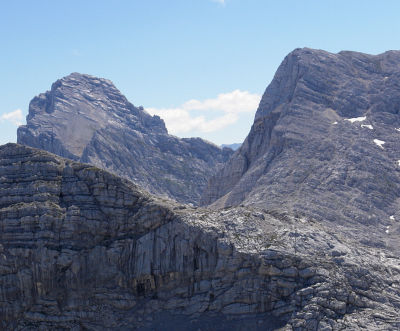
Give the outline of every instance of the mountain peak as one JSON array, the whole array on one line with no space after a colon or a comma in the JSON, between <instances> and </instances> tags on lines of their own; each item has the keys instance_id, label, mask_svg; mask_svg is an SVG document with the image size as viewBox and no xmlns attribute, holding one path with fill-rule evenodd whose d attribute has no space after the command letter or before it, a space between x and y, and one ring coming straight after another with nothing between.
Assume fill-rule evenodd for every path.
<instances>
[{"instance_id":1,"label":"mountain peak","mask_svg":"<svg viewBox=\"0 0 400 331\"><path fill-rule=\"evenodd\" d=\"M27 125L18 128L18 143L43 149L67 158L93 164L136 182L153 193L171 197L181 202L197 203L209 177L234 153L230 150L223 150L219 147L200 138L182 139L168 135L164 122L158 115L152 116L141 107L135 107L109 80L85 74L73 73L52 83L51 90L41 94L31 101L27 118Z\"/></svg>"},{"instance_id":2,"label":"mountain peak","mask_svg":"<svg viewBox=\"0 0 400 331\"><path fill-rule=\"evenodd\" d=\"M77 73L79 72L74 72L58 80L52 85L52 89L62 85L68 86L72 88L75 87L85 85L89 85L93 87L101 87L116 90L120 93L116 88L112 81L104 78L101 78L87 74Z\"/></svg>"},{"instance_id":3,"label":"mountain peak","mask_svg":"<svg viewBox=\"0 0 400 331\"><path fill-rule=\"evenodd\" d=\"M18 128L18 141L25 144L30 144L34 147L41 147L60 155L77 160L81 157L85 146L89 143L96 131L112 125L126 126L144 131L150 131L167 134L164 122L157 116L151 116L141 108L137 108L126 99L111 81L85 74L73 73L58 80L52 84L51 90L41 94L33 99L30 103L26 126ZM44 147L37 140L46 141Z\"/></svg>"},{"instance_id":4,"label":"mountain peak","mask_svg":"<svg viewBox=\"0 0 400 331\"><path fill-rule=\"evenodd\" d=\"M300 102L314 103L314 107L322 109L331 108L342 117L355 117L364 115L368 108L368 93L364 93L368 88L373 95L384 86L393 80L388 77L400 75L400 51L390 51L377 55L373 55L356 52L343 51L336 54L321 50L306 48L298 48L287 55L279 67L272 82L266 89L256 114L256 120L270 114L281 110L280 106L286 104L296 105L292 110L296 109ZM367 81L373 81L375 85L365 86ZM355 90L353 96L348 93L351 89Z\"/></svg>"},{"instance_id":5,"label":"mountain peak","mask_svg":"<svg viewBox=\"0 0 400 331\"><path fill-rule=\"evenodd\" d=\"M233 206L239 204L256 205L264 208L290 211L296 210L312 217L332 221L338 224L350 223L359 225L374 224L384 232L383 225L388 226L389 217L400 212L397 201L400 190L400 177L398 167L400 144L398 129L400 125L400 89L400 52L392 51L377 55L371 55L354 52L342 52L337 54L311 49L296 49L286 57L278 69L273 80L266 90L259 105L251 131L242 146L210 182L203 199L204 204L214 203L214 206ZM384 240L378 232L376 241Z\"/></svg>"}]
</instances>

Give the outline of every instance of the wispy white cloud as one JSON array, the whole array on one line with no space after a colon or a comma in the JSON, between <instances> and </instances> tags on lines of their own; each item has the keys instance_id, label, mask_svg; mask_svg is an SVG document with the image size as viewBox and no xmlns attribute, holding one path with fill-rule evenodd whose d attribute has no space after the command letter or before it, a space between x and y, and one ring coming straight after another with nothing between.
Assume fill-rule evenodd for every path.
<instances>
[{"instance_id":1,"label":"wispy white cloud","mask_svg":"<svg viewBox=\"0 0 400 331\"><path fill-rule=\"evenodd\" d=\"M7 122L9 122L13 124L14 125L19 126L23 124L24 122L24 117L22 113L21 109L16 109L16 110L0 115L0 123Z\"/></svg>"},{"instance_id":2,"label":"wispy white cloud","mask_svg":"<svg viewBox=\"0 0 400 331\"><path fill-rule=\"evenodd\" d=\"M218 110L222 111L226 113L236 113L249 112L254 111L257 107L260 100L260 95L251 93L247 91L235 90L228 93L220 93L217 97L212 99L208 99L201 101L194 99L188 101L183 104L183 108L187 110Z\"/></svg>"},{"instance_id":3,"label":"wispy white cloud","mask_svg":"<svg viewBox=\"0 0 400 331\"><path fill-rule=\"evenodd\" d=\"M231 92L219 94L216 98L201 100L192 99L184 103L180 106L176 108L148 108L146 109L150 114L157 115L164 119L169 132L173 134L185 133L196 130L206 133L210 132L214 132L222 129L237 122L241 113L247 113L256 111L261 95L251 93L246 91L235 90ZM217 114L217 117L210 118L213 114ZM199 111L206 115L198 115Z\"/></svg>"},{"instance_id":4,"label":"wispy white cloud","mask_svg":"<svg viewBox=\"0 0 400 331\"><path fill-rule=\"evenodd\" d=\"M226 0L211 0L214 2L221 3L219 4L225 5L226 4Z\"/></svg>"}]
</instances>

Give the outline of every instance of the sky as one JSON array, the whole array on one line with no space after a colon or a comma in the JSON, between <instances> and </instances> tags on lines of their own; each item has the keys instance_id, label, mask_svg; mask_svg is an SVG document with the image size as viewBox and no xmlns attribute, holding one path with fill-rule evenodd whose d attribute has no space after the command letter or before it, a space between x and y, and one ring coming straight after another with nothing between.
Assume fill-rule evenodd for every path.
<instances>
[{"instance_id":1,"label":"sky","mask_svg":"<svg viewBox=\"0 0 400 331\"><path fill-rule=\"evenodd\" d=\"M321 49L336 53L342 50L351 50L374 54L400 48L400 1L336 0L279 1L261 0L143 0L84 1L0 0L0 144L16 141L16 127L25 123L30 101L34 96L49 90L54 81L73 72L85 73L109 79L136 106L142 105L146 110L163 118L170 133L182 137L199 136L217 144L242 142L250 130L259 100L284 57L295 48L306 47Z\"/></svg>"}]
</instances>

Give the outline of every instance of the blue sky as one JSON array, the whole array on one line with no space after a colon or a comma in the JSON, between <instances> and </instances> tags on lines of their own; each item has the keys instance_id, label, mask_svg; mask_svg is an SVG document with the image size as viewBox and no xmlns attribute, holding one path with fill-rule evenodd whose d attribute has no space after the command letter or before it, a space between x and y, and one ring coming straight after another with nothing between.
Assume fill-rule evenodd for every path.
<instances>
[{"instance_id":1,"label":"blue sky","mask_svg":"<svg viewBox=\"0 0 400 331\"><path fill-rule=\"evenodd\" d=\"M179 136L200 136L219 144L239 142L245 138L252 124L258 101L285 55L297 47L318 48L333 52L352 50L375 54L400 47L400 1L343 1L339 0L331 1L205 0L73 1L10 1L0 2L0 85L0 144L15 140L17 124L24 122L30 100L36 95L49 89L52 82L72 72L86 73L110 79L134 105L142 105L151 112L164 116L169 130Z\"/></svg>"}]
</instances>

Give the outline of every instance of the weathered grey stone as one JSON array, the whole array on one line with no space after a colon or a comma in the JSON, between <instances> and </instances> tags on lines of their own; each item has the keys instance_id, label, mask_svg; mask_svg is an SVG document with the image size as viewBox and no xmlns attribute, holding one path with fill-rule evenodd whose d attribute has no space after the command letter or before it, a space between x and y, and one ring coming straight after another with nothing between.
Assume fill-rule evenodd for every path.
<instances>
[{"instance_id":1,"label":"weathered grey stone","mask_svg":"<svg viewBox=\"0 0 400 331\"><path fill-rule=\"evenodd\" d=\"M342 232L365 244L378 247L388 246L400 253L399 237L400 227L397 221L400 214L398 199L400 195L400 173L399 169L400 131L399 103L400 99L400 51L389 51L376 56L354 52L342 52L334 54L325 51L304 48L294 50L283 60L270 84L265 91L255 116L254 123L246 140L219 172L210 180L201 202L216 208L243 204L297 215L300 227L308 218L331 222L331 226L341 226ZM329 254L341 257L335 261L339 264L344 262L342 257L346 252L341 249L340 245ZM291 240L295 240L297 229L293 229ZM381 147L379 141L385 142Z\"/></svg>"},{"instance_id":2,"label":"weathered grey stone","mask_svg":"<svg viewBox=\"0 0 400 331\"><path fill-rule=\"evenodd\" d=\"M181 207L171 200L155 198L130 182L91 166L73 162L42 151L14 144L0 146L0 328L5 329L87 329L106 330L155 329L175 325L175 330L186 330L191 319L196 318L199 325L210 325L219 330L230 321L243 320L255 330L263 330L265 325L306 330L315 328L322 319L333 328L361 329L364 324L372 330L399 328L398 311L400 275L399 260L395 257L386 258L384 250L364 246L340 237L339 231L310 221L298 230L298 239L303 240L313 233L312 246L298 245L287 239L296 220L288 216L276 218L258 208L240 207L217 211ZM327 242L336 247L340 244L347 253L341 266L335 264ZM272 233L274 238L274 249L269 248Z\"/></svg>"},{"instance_id":3,"label":"weathered grey stone","mask_svg":"<svg viewBox=\"0 0 400 331\"><path fill-rule=\"evenodd\" d=\"M230 156L234 152L229 148L222 148L199 138L186 138L182 139L169 135L162 119L157 116L151 116L141 107L136 107L127 100L109 80L81 74L75 73L56 81L52 86L51 90L36 97L31 101L27 118L27 125L18 128L18 143L43 149L64 157L95 165L135 182L155 194L172 198L180 202L197 204L208 180Z\"/></svg>"},{"instance_id":4,"label":"weathered grey stone","mask_svg":"<svg viewBox=\"0 0 400 331\"><path fill-rule=\"evenodd\" d=\"M278 276L282 274L282 271L274 266L272 265L261 265L259 269L259 273L264 275L271 276Z\"/></svg>"},{"instance_id":5,"label":"weathered grey stone","mask_svg":"<svg viewBox=\"0 0 400 331\"><path fill-rule=\"evenodd\" d=\"M0 329L147 330L229 329L334 330L399 330L400 263L397 251L399 228L396 224L399 190L397 163L399 121L398 116L399 52L390 52L377 56L345 52L337 54L304 49L294 51L283 62L262 100L250 135L225 168L209 185L208 202L218 199L213 206L228 206L243 202L243 206L210 210L180 205L173 201L154 197L132 183L93 166L73 162L39 150L13 144L0 147ZM55 83L51 91L32 100L27 126L19 131L42 147L71 158L89 161L139 182L138 178L121 171L128 163L117 155L133 157L129 161L147 162L151 167L158 166L160 155L176 156L185 142L196 179L205 163L212 166L220 161L221 149L211 154L203 141L183 140L168 136L162 121L129 104L108 81L75 74ZM185 202L188 196L178 190L164 192L154 174L146 168L143 185ZM70 122L90 129L76 137L63 127L50 129L42 123L54 124L56 114L60 123ZM386 140L383 148L373 143L373 139ZM367 116L362 123L345 119ZM196 151L202 150L200 157L188 147L192 142ZM120 127L126 133L122 142ZM123 154L112 154L115 148Z\"/></svg>"},{"instance_id":6,"label":"weathered grey stone","mask_svg":"<svg viewBox=\"0 0 400 331\"><path fill-rule=\"evenodd\" d=\"M306 268L299 271L299 276L303 278L309 278L315 275L315 269L310 267L311 268Z\"/></svg>"}]
</instances>

